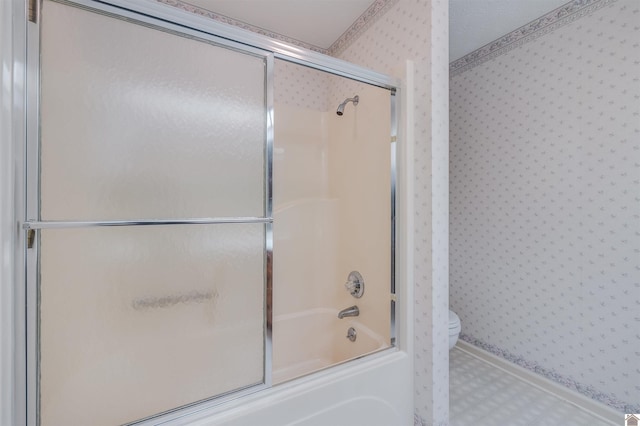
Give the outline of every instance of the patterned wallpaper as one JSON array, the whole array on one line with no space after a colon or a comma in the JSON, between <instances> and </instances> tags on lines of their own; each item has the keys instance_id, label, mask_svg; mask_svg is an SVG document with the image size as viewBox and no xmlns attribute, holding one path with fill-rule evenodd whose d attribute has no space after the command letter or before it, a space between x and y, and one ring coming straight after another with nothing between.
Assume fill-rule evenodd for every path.
<instances>
[{"instance_id":1,"label":"patterned wallpaper","mask_svg":"<svg viewBox=\"0 0 640 426\"><path fill-rule=\"evenodd\" d=\"M471 65L450 79L450 222L451 237L450 305L461 317L463 339L624 412L640 412L640 3L635 0L601 0L599 5L580 17L491 58Z\"/></svg>"},{"instance_id":2,"label":"patterned wallpaper","mask_svg":"<svg viewBox=\"0 0 640 426\"><path fill-rule=\"evenodd\" d=\"M433 281L431 290L432 296L431 310L433 319L432 329L433 373L432 381L434 424L448 424L449 416L449 321L448 307L449 291L449 101L448 97L449 21L449 7L448 0L431 0L431 18L430 59L431 73L430 77L431 91L431 155L432 171L431 175L432 219L431 248ZM427 182L428 176L419 176L423 183ZM429 312L428 306L422 306L420 310Z\"/></svg>"},{"instance_id":3,"label":"patterned wallpaper","mask_svg":"<svg viewBox=\"0 0 640 426\"><path fill-rule=\"evenodd\" d=\"M332 78L330 74L307 67L302 66L282 60L276 60L274 63L274 102L317 111L328 111L330 107L330 94L327 88L335 84L336 77Z\"/></svg>"}]
</instances>

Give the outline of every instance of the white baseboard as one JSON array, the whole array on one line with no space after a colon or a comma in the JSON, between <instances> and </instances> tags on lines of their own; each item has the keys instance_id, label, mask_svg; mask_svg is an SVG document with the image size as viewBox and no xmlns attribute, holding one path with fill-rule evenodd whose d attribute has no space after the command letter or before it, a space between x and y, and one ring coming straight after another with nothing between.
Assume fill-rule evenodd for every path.
<instances>
[{"instance_id":1,"label":"white baseboard","mask_svg":"<svg viewBox=\"0 0 640 426\"><path fill-rule=\"evenodd\" d=\"M620 425L624 420L624 414L604 404L594 400L524 368L464 341L459 340L455 347L472 356L514 376L519 379L529 384L569 403L578 407L582 410L612 425Z\"/></svg>"}]
</instances>

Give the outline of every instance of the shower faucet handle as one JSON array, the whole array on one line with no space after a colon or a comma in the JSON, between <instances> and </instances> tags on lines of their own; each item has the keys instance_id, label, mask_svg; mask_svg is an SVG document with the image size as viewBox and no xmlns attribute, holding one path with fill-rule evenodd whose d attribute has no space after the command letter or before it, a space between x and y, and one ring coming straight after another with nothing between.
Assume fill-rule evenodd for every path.
<instances>
[{"instance_id":1,"label":"shower faucet handle","mask_svg":"<svg viewBox=\"0 0 640 426\"><path fill-rule=\"evenodd\" d=\"M348 280L345 284L345 287L350 293L353 297L358 298L362 297L364 290L364 280L361 274L357 271L353 271L348 275Z\"/></svg>"}]
</instances>

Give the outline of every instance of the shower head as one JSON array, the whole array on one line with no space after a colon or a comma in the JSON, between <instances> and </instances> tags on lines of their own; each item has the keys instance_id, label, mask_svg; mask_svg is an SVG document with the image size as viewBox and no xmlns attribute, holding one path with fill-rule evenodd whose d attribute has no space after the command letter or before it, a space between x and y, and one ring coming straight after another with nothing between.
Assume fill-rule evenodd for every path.
<instances>
[{"instance_id":1,"label":"shower head","mask_svg":"<svg viewBox=\"0 0 640 426\"><path fill-rule=\"evenodd\" d=\"M357 106L359 101L359 96L357 95L352 98L348 98L343 101L338 107L336 113L338 116L342 116L344 112L345 107L348 102L352 102L355 106Z\"/></svg>"}]
</instances>

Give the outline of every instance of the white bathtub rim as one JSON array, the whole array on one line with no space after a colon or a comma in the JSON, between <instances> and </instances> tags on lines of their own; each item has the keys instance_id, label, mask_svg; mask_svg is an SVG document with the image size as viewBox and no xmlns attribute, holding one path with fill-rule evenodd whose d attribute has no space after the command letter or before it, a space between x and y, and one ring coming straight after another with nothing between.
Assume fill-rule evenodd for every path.
<instances>
[{"instance_id":1,"label":"white bathtub rim","mask_svg":"<svg viewBox=\"0 0 640 426\"><path fill-rule=\"evenodd\" d=\"M270 388L257 390L249 394L243 394L233 399L211 406L176 419L166 424L175 425L210 426L219 422L227 422L253 412L267 408L274 404L307 392L312 392L320 387L327 386L340 381L349 380L363 374L371 373L390 364L406 362L410 358L408 354L395 347L393 347L355 359L294 379L277 384Z\"/></svg>"},{"instance_id":2,"label":"white bathtub rim","mask_svg":"<svg viewBox=\"0 0 640 426\"><path fill-rule=\"evenodd\" d=\"M398 417L399 414L396 408L383 399L377 397L365 396L357 397L344 401L334 404L323 409L289 423L284 426L298 426L306 424L307 422L324 414L333 411L346 405L352 405L360 401L369 401L374 400L378 404L385 407L390 411L394 413L395 417Z\"/></svg>"},{"instance_id":3,"label":"white bathtub rim","mask_svg":"<svg viewBox=\"0 0 640 426\"><path fill-rule=\"evenodd\" d=\"M390 350L397 349L393 346L388 347L380 347L365 353L360 354L356 356L342 360L338 362L333 362L327 361L325 366L313 371L307 372L300 375L278 381L273 381L273 386L278 386L282 384L297 380L302 378L329 370L346 364L376 355L377 354L386 352ZM274 375L282 375L282 369L273 372Z\"/></svg>"}]
</instances>

